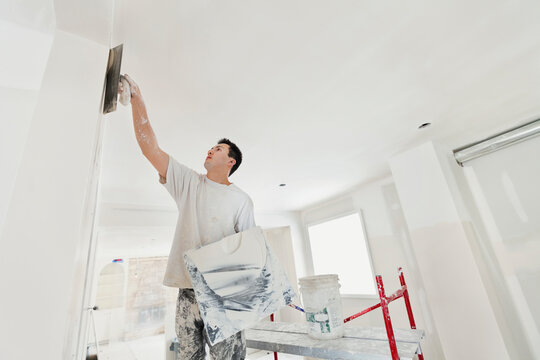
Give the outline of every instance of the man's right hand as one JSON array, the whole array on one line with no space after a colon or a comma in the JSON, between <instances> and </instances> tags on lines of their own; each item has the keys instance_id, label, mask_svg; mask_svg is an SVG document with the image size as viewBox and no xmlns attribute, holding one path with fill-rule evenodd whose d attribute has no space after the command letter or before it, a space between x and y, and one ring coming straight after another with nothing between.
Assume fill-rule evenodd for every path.
<instances>
[{"instance_id":1,"label":"man's right hand","mask_svg":"<svg viewBox=\"0 0 540 360\"><path fill-rule=\"evenodd\" d=\"M132 101L134 97L136 98L140 98L141 96L141 94L139 86L135 82L128 74L124 74L124 77L130 86L131 96Z\"/></svg>"},{"instance_id":2,"label":"man's right hand","mask_svg":"<svg viewBox=\"0 0 540 360\"><path fill-rule=\"evenodd\" d=\"M131 100L135 99L139 99L141 98L141 94L140 89L138 85L128 74L124 74L123 77L128 83L129 85L129 90L131 94ZM125 90L123 86L122 82L120 82L119 85L118 91L121 95Z\"/></svg>"}]
</instances>

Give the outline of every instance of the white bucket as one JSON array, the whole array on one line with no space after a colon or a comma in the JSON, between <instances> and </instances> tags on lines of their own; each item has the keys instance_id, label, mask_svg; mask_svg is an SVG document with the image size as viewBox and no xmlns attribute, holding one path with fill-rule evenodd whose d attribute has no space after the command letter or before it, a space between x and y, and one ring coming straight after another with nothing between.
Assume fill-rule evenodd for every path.
<instances>
[{"instance_id":1,"label":"white bucket","mask_svg":"<svg viewBox=\"0 0 540 360\"><path fill-rule=\"evenodd\" d=\"M339 289L340 288L338 275L333 274L304 277L299 279L300 289L303 304L307 321L309 325L308 335L313 338L318 339L335 339L343 336L344 330L342 304Z\"/></svg>"}]
</instances>

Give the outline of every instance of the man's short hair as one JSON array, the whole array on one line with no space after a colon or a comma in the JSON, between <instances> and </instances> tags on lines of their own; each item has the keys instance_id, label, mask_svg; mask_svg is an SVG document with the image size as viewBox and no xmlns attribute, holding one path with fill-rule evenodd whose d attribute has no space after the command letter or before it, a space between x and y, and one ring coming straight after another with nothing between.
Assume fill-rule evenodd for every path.
<instances>
[{"instance_id":1,"label":"man's short hair","mask_svg":"<svg viewBox=\"0 0 540 360\"><path fill-rule=\"evenodd\" d=\"M240 165L242 161L242 153L236 144L235 144L228 139L226 138L222 138L216 143L219 144L227 144L229 147L229 151L228 156L236 160L236 161L235 165L231 168L229 175L230 177L236 170Z\"/></svg>"}]
</instances>

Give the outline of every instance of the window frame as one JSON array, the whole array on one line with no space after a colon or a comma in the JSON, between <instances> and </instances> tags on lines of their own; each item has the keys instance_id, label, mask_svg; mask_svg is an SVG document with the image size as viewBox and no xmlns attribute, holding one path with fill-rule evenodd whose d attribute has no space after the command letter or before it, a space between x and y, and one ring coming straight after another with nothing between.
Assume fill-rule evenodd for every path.
<instances>
[{"instance_id":1,"label":"window frame","mask_svg":"<svg viewBox=\"0 0 540 360\"><path fill-rule=\"evenodd\" d=\"M376 282L375 278L376 274L373 261L370 243L367 233L366 225L364 219L363 213L361 209L355 209L347 212L343 212L304 223L304 231L307 241L307 251L308 251L311 263L310 271L310 275L314 275L314 263L311 240L309 233L309 227L352 215L357 214L359 218L363 235L364 237L369 264L373 278L375 294L341 294L341 298L356 299L379 299Z\"/></svg>"}]
</instances>

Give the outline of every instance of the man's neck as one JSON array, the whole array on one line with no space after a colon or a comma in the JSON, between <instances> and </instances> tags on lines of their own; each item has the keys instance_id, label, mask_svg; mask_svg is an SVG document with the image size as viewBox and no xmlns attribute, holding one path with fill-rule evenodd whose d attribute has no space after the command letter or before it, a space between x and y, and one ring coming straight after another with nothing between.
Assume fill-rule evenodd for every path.
<instances>
[{"instance_id":1,"label":"man's neck","mask_svg":"<svg viewBox=\"0 0 540 360\"><path fill-rule=\"evenodd\" d=\"M215 182L226 185L231 185L226 174L220 173L216 173L208 171L206 175L208 179L209 179Z\"/></svg>"}]
</instances>

